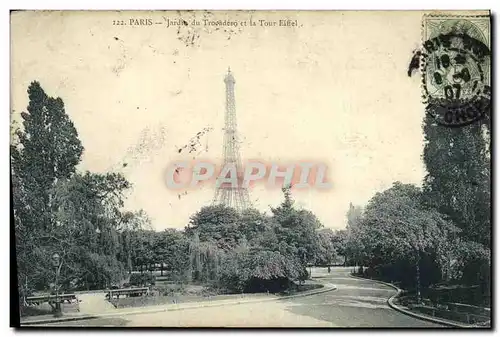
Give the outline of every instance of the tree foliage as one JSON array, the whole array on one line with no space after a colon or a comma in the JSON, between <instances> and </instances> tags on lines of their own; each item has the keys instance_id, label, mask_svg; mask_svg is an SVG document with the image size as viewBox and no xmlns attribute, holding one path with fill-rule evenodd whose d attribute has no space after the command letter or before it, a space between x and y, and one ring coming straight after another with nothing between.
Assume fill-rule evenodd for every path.
<instances>
[{"instance_id":1,"label":"tree foliage","mask_svg":"<svg viewBox=\"0 0 500 337\"><path fill-rule=\"evenodd\" d=\"M291 197L291 187L283 187L284 201L276 208L271 208L273 215L273 221L277 224L276 229L276 233L280 252L287 256L292 256L300 260L303 264L314 263L317 255L317 251L319 247L319 240L317 230L323 226L314 214L307 210L298 210L293 207L293 201Z\"/></svg>"},{"instance_id":2,"label":"tree foliage","mask_svg":"<svg viewBox=\"0 0 500 337\"><path fill-rule=\"evenodd\" d=\"M490 198L490 128L488 119L459 128L447 128L436 124L431 116L426 116L423 125L425 143L423 158L427 171L421 190L415 186L397 182L389 189L376 194L363 210L351 204L347 216L347 238L346 253L353 262L368 266L370 275L403 282L410 286L416 285L418 296L421 275L426 279L425 284L444 282L452 282L471 285L480 285L484 293L489 292L490 242L491 237ZM416 276L410 283L407 277L410 272ZM420 273L421 268L426 272Z\"/></svg>"},{"instance_id":3,"label":"tree foliage","mask_svg":"<svg viewBox=\"0 0 500 337\"><path fill-rule=\"evenodd\" d=\"M22 128L12 124L11 133L11 150L13 199L19 284L23 286L23 294L29 293L28 288L42 290L54 281L56 271L51 264L52 253L58 253L61 259L58 282L64 290L104 288L125 281L127 272L133 276L138 269L144 275L158 268L176 280L226 284L232 290L280 290L287 287L295 280L302 280L307 276L306 265L314 262L320 255L329 262L335 254L332 236L317 233L322 225L311 211L294 208L290 188L283 188L284 200L278 207L271 209L271 216L251 208L242 212L222 205L206 206L192 216L184 231L168 230L160 232L152 230L149 219L143 211L134 212L124 210L125 194L132 186L123 175L113 172L103 173L83 172L76 169L83 151L76 129L65 111L63 100L47 96L38 82L33 82L28 89L29 99L28 111L22 113Z\"/></svg>"},{"instance_id":4,"label":"tree foliage","mask_svg":"<svg viewBox=\"0 0 500 337\"><path fill-rule=\"evenodd\" d=\"M336 257L338 252L335 246L335 242L336 234L330 229L329 228L318 231L318 239L319 247L318 247L316 259L315 258L316 265L331 265L334 261Z\"/></svg>"},{"instance_id":5,"label":"tree foliage","mask_svg":"<svg viewBox=\"0 0 500 337\"><path fill-rule=\"evenodd\" d=\"M433 121L432 117L428 116L424 120L424 126L425 144L423 157L428 173L425 178L423 186L425 202L430 207L434 207L440 212L448 216L456 225L462 229L461 235L469 240L481 243L490 248L491 226L490 211L491 207L490 200L490 158L488 120L471 124L460 128L449 128L437 125Z\"/></svg>"},{"instance_id":6,"label":"tree foliage","mask_svg":"<svg viewBox=\"0 0 500 337\"><path fill-rule=\"evenodd\" d=\"M187 235L191 236L196 232L199 236L200 241L213 241L220 249L227 250L231 249L237 246L239 241L243 238L243 236L239 229L239 215L235 209L221 205L216 205L214 206L205 206L198 212L192 216L188 225L185 230Z\"/></svg>"},{"instance_id":7,"label":"tree foliage","mask_svg":"<svg viewBox=\"0 0 500 337\"><path fill-rule=\"evenodd\" d=\"M402 257L410 259L418 259L418 254L433 248L438 249L443 242L452 234L456 232L455 227L434 209L424 209L421 205L421 191L413 185L396 183L389 189L381 193L377 193L370 201L367 206L361 228L366 230L360 232L365 243L367 250L389 259L393 259Z\"/></svg>"},{"instance_id":8,"label":"tree foliage","mask_svg":"<svg viewBox=\"0 0 500 337\"><path fill-rule=\"evenodd\" d=\"M55 252L60 255L59 286L63 288L87 288L104 287L119 281L123 276L124 267L128 262L128 254L123 254L122 235L125 223L134 223L135 214L126 214L123 210L125 192L131 185L121 174L115 173L100 174L88 172L78 172L77 168L83 149L76 130L65 110L62 99L49 97L37 82L32 82L28 89L29 103L27 111L22 113L22 128L14 127L15 136L11 144L11 172L18 275L22 297L35 289L42 290L54 282L56 271L51 264L51 257Z\"/></svg>"},{"instance_id":9,"label":"tree foliage","mask_svg":"<svg viewBox=\"0 0 500 337\"><path fill-rule=\"evenodd\" d=\"M390 265L396 266L405 260L413 269L418 293L420 289L420 270L422 266L422 260L431 257L437 264L438 268L443 269L445 265L449 243L459 230L441 214L437 210L424 207L421 202L422 196L421 190L413 185L396 182L387 190L376 194L369 202L365 209L362 220L353 232L352 239L363 243L362 258L364 264L374 268Z\"/></svg>"},{"instance_id":10,"label":"tree foliage","mask_svg":"<svg viewBox=\"0 0 500 337\"><path fill-rule=\"evenodd\" d=\"M248 209L240 213L231 208L220 205L204 207L192 217L184 232L190 241L189 248L191 275L194 280L215 282L232 291L250 290L254 291L286 288L295 280L302 280L307 277L306 265L314 262L323 249L324 257L329 260L335 255L331 241L325 240L322 247L318 231L322 226L314 214L307 210L294 209L290 188L283 188L284 200L278 207L271 209L271 217L254 209Z\"/></svg>"},{"instance_id":11,"label":"tree foliage","mask_svg":"<svg viewBox=\"0 0 500 337\"><path fill-rule=\"evenodd\" d=\"M15 130L15 139L10 146L11 162L11 172L13 192L13 202L15 226L18 275L22 293L25 293L25 286L32 277L36 283L44 281L50 273L43 268L47 265L36 261L46 261L50 255L40 247L42 242L41 237L45 232L55 226L53 194L56 183L60 180L69 179L75 171L75 167L79 163L83 148L80 142L75 128L65 112L63 103L61 99L47 96L38 82L32 82L28 89L29 101L27 111L21 114L23 120L22 127ZM33 270L38 271L35 276L31 277Z\"/></svg>"}]
</instances>

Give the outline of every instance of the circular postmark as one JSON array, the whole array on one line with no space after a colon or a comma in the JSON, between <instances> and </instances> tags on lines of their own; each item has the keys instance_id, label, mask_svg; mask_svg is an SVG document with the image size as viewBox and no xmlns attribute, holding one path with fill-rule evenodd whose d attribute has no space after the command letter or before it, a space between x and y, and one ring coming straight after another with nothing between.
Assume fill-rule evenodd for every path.
<instances>
[{"instance_id":1,"label":"circular postmark","mask_svg":"<svg viewBox=\"0 0 500 337\"><path fill-rule=\"evenodd\" d=\"M491 91L490 84L490 49L481 41L465 33L453 32L452 33L440 34L424 42L422 55L423 97L427 104L426 112L433 117L438 124L453 127L468 125L484 117L489 112Z\"/></svg>"}]
</instances>

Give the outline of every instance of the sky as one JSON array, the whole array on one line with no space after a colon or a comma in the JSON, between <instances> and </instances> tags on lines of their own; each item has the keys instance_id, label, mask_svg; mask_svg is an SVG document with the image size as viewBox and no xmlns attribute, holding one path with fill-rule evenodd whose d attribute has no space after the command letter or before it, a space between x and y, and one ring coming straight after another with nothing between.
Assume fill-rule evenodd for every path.
<instances>
[{"instance_id":1,"label":"sky","mask_svg":"<svg viewBox=\"0 0 500 337\"><path fill-rule=\"evenodd\" d=\"M165 170L172 162L180 160L207 160L220 163L222 157L225 92L224 77L229 66L236 80L235 94L241 157L276 163L310 160L326 164L332 188L324 191L313 189L292 192L296 205L313 211L326 228L340 229L345 227L349 203L363 206L376 193L388 188L396 181L420 185L426 171L421 159L423 147L422 120L424 115L419 76L407 76L408 65L421 40L422 12L293 12L17 12L11 15L11 106L14 120L27 108L28 99L26 91L31 81L38 80L48 95L62 98L85 149L78 169L103 173L111 170L122 172L134 186L127 194L126 209L146 211L157 231L170 227L183 228L191 215L212 201L215 186L209 184L181 191L166 188ZM282 191L259 185L249 191L252 204L262 212L282 202ZM296 27L260 26L260 20L297 22ZM201 130L200 143L194 152L180 151ZM238 27L216 26L217 19L238 22ZM188 26L167 26L166 19L178 24L180 17ZM204 19L215 23L205 27ZM250 19L258 25L248 27ZM192 25L194 18L200 25Z\"/></svg>"}]
</instances>

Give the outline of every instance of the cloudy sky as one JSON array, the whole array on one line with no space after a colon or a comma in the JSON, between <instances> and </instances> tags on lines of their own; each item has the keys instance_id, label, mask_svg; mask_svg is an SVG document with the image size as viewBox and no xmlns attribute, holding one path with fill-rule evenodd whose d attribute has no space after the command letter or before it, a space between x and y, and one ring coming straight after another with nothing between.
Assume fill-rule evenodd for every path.
<instances>
[{"instance_id":1,"label":"cloudy sky","mask_svg":"<svg viewBox=\"0 0 500 337\"><path fill-rule=\"evenodd\" d=\"M85 147L80 169L97 172L120 171L135 185L128 195L126 206L131 209L143 209L149 214L156 229L185 226L191 214L213 199L214 185L179 192L167 189L164 177L165 168L175 160L205 159L215 162L221 161L225 96L224 76L229 65L236 79L236 106L242 158L276 162L312 160L328 165L328 179L334 186L328 191L309 190L293 192L297 205L312 210L326 227L343 228L349 203L363 205L377 192L386 189L396 180L419 184L425 173L421 158L423 143L421 123L424 112L420 99L419 77L407 77L407 69L413 50L419 47L422 12L230 12L195 13L163 12L20 12L12 14L12 109L17 119L28 103L26 91L30 82L37 79L49 95L61 97ZM249 192L254 205L261 210L269 210L269 205L277 205L282 198L280 190L257 186ZM261 27L258 20L277 21L283 19L298 23L297 27ZM179 151L200 131L205 132L195 152ZM204 21L230 20L239 23L238 27L204 26ZM188 26L167 26L166 19L176 23L180 17L187 22ZM258 26L240 25L251 20ZM200 22L199 26L192 25L193 18Z\"/></svg>"}]
</instances>

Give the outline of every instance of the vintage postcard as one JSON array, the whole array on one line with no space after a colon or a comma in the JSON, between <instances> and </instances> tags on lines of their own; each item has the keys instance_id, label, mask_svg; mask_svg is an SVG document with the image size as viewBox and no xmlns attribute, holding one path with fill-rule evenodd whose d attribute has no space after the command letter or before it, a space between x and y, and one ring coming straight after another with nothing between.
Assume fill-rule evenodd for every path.
<instances>
[{"instance_id":1,"label":"vintage postcard","mask_svg":"<svg viewBox=\"0 0 500 337\"><path fill-rule=\"evenodd\" d=\"M11 295L19 299L10 311L16 326L183 327L485 328L491 327L491 68L492 40L490 11L11 11L11 220L12 248L17 261Z\"/></svg>"}]
</instances>

